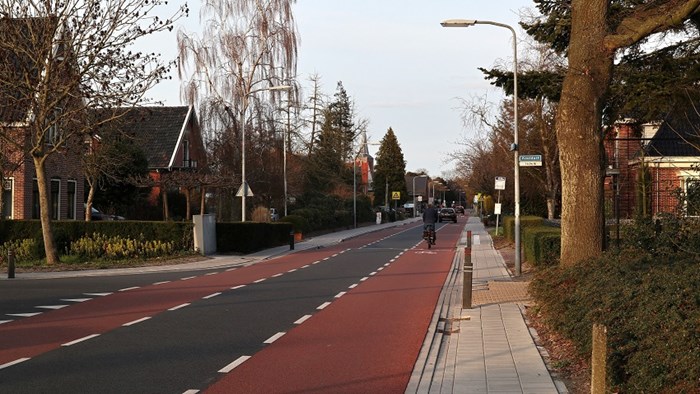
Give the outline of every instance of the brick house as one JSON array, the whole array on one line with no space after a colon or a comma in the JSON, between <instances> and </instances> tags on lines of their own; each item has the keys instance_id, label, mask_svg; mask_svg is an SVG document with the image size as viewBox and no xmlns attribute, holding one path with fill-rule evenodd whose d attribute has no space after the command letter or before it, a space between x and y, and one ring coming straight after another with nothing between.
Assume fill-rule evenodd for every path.
<instances>
[{"instance_id":1,"label":"brick house","mask_svg":"<svg viewBox=\"0 0 700 394\"><path fill-rule=\"evenodd\" d=\"M4 40L0 48L0 120L0 178L2 182L2 218L15 219L39 219L39 196L36 171L31 155L26 152L32 143L31 127L37 125L40 112L34 105L36 90L42 70L35 59L53 59L52 66L63 61L65 54L62 47L39 47L39 43L52 42L54 20L45 18L25 19L0 19L0 30ZM49 155L45 164L51 218L55 220L74 220L84 217L83 198L84 179L80 167L80 157L84 149L83 141L76 137L63 142L61 147ZM43 142L45 150L51 150L62 134L59 125L53 125L46 131ZM61 112L61 108L50 108L51 117ZM59 105L70 109L73 103L63 101ZM49 52L54 53L52 57L47 56Z\"/></svg>"},{"instance_id":2,"label":"brick house","mask_svg":"<svg viewBox=\"0 0 700 394\"><path fill-rule=\"evenodd\" d=\"M646 206L646 211L651 217L663 213L674 213L683 201L679 201L679 192L688 193L690 184L700 181L700 172L698 166L700 162L700 117L683 115L673 119L669 118L662 122L639 125L631 121L618 122L607 134L604 143L607 159L607 168L605 182L606 204L608 208L608 214L615 211L615 204L620 218L632 218ZM643 193L643 184L647 184L646 193ZM641 172L642 164L646 167L647 171ZM616 205L615 186L618 190Z\"/></svg>"},{"instance_id":3,"label":"brick house","mask_svg":"<svg viewBox=\"0 0 700 394\"><path fill-rule=\"evenodd\" d=\"M200 127L196 113L193 106L153 107L138 107L129 111L120 122L121 131L132 136L135 142L146 155L149 173L156 185L150 190L149 201L151 205L157 205L161 194L160 182L164 174L182 171L195 171L199 168L206 168L206 155Z\"/></svg>"}]
</instances>

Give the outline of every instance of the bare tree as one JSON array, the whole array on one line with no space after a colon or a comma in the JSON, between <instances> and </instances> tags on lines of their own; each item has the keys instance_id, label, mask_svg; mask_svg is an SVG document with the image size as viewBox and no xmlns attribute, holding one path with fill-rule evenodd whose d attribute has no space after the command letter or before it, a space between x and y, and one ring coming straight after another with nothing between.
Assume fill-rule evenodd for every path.
<instances>
[{"instance_id":1,"label":"bare tree","mask_svg":"<svg viewBox=\"0 0 700 394\"><path fill-rule=\"evenodd\" d=\"M180 78L185 79L182 86L182 95L186 102L199 105L204 122L211 121L206 126L216 133L216 139L230 146L226 151L237 152L239 157L254 149L244 149L245 143L242 133L243 127L255 133L255 124L248 128L240 122L248 122L247 113L250 106L252 114L257 114L270 101L275 104L279 92L263 91L271 87L288 83L296 76L297 36L291 8L294 0L270 0L266 1L244 0L235 1L221 0L210 0L203 5L200 17L204 22L202 37L182 31L178 32L179 61L178 65ZM232 161L230 155L228 160L220 163L233 167L244 160ZM207 116L211 112L229 115L229 119ZM246 140L256 137L252 133ZM262 150L258 145L256 151Z\"/></svg>"},{"instance_id":2,"label":"bare tree","mask_svg":"<svg viewBox=\"0 0 700 394\"><path fill-rule=\"evenodd\" d=\"M159 54L138 52L131 46L140 38L172 29L173 22L187 13L186 6L181 7L170 19L161 19L153 14L165 0L114 0L107 2L100 0L0 0L1 31L0 52L4 61L0 66L0 99L5 126L0 130L0 137L32 159L35 168L39 192L40 212L47 264L55 264L58 260L52 233L45 162L52 156L61 156L81 149L84 136L88 134L93 126L86 120L86 108L132 106L142 101L147 90L167 76L169 65L162 62Z\"/></svg>"}]
</instances>

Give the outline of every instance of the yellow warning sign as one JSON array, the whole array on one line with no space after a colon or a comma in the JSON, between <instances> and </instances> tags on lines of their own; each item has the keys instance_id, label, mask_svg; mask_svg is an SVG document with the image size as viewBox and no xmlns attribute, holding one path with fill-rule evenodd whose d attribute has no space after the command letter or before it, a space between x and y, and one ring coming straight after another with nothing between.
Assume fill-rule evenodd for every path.
<instances>
[{"instance_id":1,"label":"yellow warning sign","mask_svg":"<svg viewBox=\"0 0 700 394\"><path fill-rule=\"evenodd\" d=\"M392 200L400 200L400 195L402 194L398 191L393 191L392 194Z\"/></svg>"}]
</instances>

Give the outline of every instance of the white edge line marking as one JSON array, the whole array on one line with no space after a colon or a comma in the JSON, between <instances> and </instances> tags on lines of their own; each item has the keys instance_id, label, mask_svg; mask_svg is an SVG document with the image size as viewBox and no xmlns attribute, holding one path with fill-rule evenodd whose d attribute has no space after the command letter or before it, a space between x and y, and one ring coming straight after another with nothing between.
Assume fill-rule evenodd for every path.
<instances>
[{"instance_id":1,"label":"white edge line marking","mask_svg":"<svg viewBox=\"0 0 700 394\"><path fill-rule=\"evenodd\" d=\"M207 296L203 297L203 299L210 299L215 297L223 293L219 292L216 292L216 293L211 294Z\"/></svg>"},{"instance_id":2,"label":"white edge line marking","mask_svg":"<svg viewBox=\"0 0 700 394\"><path fill-rule=\"evenodd\" d=\"M225 270L227 271L225 272L228 272L233 271L237 269L237 267L233 267Z\"/></svg>"},{"instance_id":3,"label":"white edge line marking","mask_svg":"<svg viewBox=\"0 0 700 394\"><path fill-rule=\"evenodd\" d=\"M296 267L295 269L290 269L290 270L286 272L291 273L292 273L296 271L297 271Z\"/></svg>"},{"instance_id":4,"label":"white edge line marking","mask_svg":"<svg viewBox=\"0 0 700 394\"><path fill-rule=\"evenodd\" d=\"M389 262L394 262L397 260L394 258L389 260L391 261Z\"/></svg>"},{"instance_id":5,"label":"white edge line marking","mask_svg":"<svg viewBox=\"0 0 700 394\"><path fill-rule=\"evenodd\" d=\"M356 284L353 284L348 287L350 289L352 289L358 286L357 282Z\"/></svg>"},{"instance_id":6,"label":"white edge line marking","mask_svg":"<svg viewBox=\"0 0 700 394\"><path fill-rule=\"evenodd\" d=\"M36 308L45 309L55 310L64 308L68 306L69 305L48 305L44 306L36 306Z\"/></svg>"},{"instance_id":7,"label":"white edge line marking","mask_svg":"<svg viewBox=\"0 0 700 394\"><path fill-rule=\"evenodd\" d=\"M283 275L282 273L279 273L272 276L272 278L274 278L279 277Z\"/></svg>"},{"instance_id":8,"label":"white edge line marking","mask_svg":"<svg viewBox=\"0 0 700 394\"><path fill-rule=\"evenodd\" d=\"M205 274L205 276L210 276L218 274L218 272L212 272Z\"/></svg>"},{"instance_id":9,"label":"white edge line marking","mask_svg":"<svg viewBox=\"0 0 700 394\"><path fill-rule=\"evenodd\" d=\"M286 334L285 332L278 332L276 334L264 341L265 344L270 344L274 342Z\"/></svg>"},{"instance_id":10,"label":"white edge line marking","mask_svg":"<svg viewBox=\"0 0 700 394\"><path fill-rule=\"evenodd\" d=\"M307 264L308 265L305 265L299 268L303 268L301 269L309 267L311 265Z\"/></svg>"},{"instance_id":11,"label":"white edge line marking","mask_svg":"<svg viewBox=\"0 0 700 394\"><path fill-rule=\"evenodd\" d=\"M325 302L316 308L317 310L321 310L325 308L331 304L331 302Z\"/></svg>"},{"instance_id":12,"label":"white edge line marking","mask_svg":"<svg viewBox=\"0 0 700 394\"><path fill-rule=\"evenodd\" d=\"M327 258L323 258L322 261L325 261L330 259L330 257L325 257ZM318 261L316 262L314 263L316 263L320 262Z\"/></svg>"},{"instance_id":13,"label":"white edge line marking","mask_svg":"<svg viewBox=\"0 0 700 394\"><path fill-rule=\"evenodd\" d=\"M380 271L384 269L384 267L380 267L376 270L379 271Z\"/></svg>"},{"instance_id":14,"label":"white edge line marking","mask_svg":"<svg viewBox=\"0 0 700 394\"><path fill-rule=\"evenodd\" d=\"M17 364L21 363L30 359L31 358L26 358L21 358L4 364L0 365L0 370Z\"/></svg>"},{"instance_id":15,"label":"white edge line marking","mask_svg":"<svg viewBox=\"0 0 700 394\"><path fill-rule=\"evenodd\" d=\"M261 278L263 279L259 279L253 282L254 283L259 283L264 281L268 278Z\"/></svg>"},{"instance_id":16,"label":"white edge line marking","mask_svg":"<svg viewBox=\"0 0 700 394\"><path fill-rule=\"evenodd\" d=\"M132 287L124 288L117 291L122 292L123 292L132 290L140 288L138 287L140 286L136 286Z\"/></svg>"},{"instance_id":17,"label":"white edge line marking","mask_svg":"<svg viewBox=\"0 0 700 394\"><path fill-rule=\"evenodd\" d=\"M334 254L330 257L336 257L340 254L338 253Z\"/></svg>"},{"instance_id":18,"label":"white edge line marking","mask_svg":"<svg viewBox=\"0 0 700 394\"><path fill-rule=\"evenodd\" d=\"M242 288L246 286L245 284L241 284L241 285L234 286L229 289L234 290Z\"/></svg>"},{"instance_id":19,"label":"white edge line marking","mask_svg":"<svg viewBox=\"0 0 700 394\"><path fill-rule=\"evenodd\" d=\"M373 273L372 271L369 275L369 276L373 276L377 274L377 273L375 270Z\"/></svg>"},{"instance_id":20,"label":"white edge line marking","mask_svg":"<svg viewBox=\"0 0 700 394\"><path fill-rule=\"evenodd\" d=\"M339 298L346 294L346 292L344 291L340 292L335 296L335 298Z\"/></svg>"},{"instance_id":21,"label":"white edge line marking","mask_svg":"<svg viewBox=\"0 0 700 394\"><path fill-rule=\"evenodd\" d=\"M0 320L0 324L3 324L8 323L13 321L15 320Z\"/></svg>"},{"instance_id":22,"label":"white edge line marking","mask_svg":"<svg viewBox=\"0 0 700 394\"><path fill-rule=\"evenodd\" d=\"M66 347L71 346L73 345L99 336L101 334L94 334L81 338L77 339L73 341L62 344L61 346Z\"/></svg>"},{"instance_id":23,"label":"white edge line marking","mask_svg":"<svg viewBox=\"0 0 700 394\"><path fill-rule=\"evenodd\" d=\"M389 262L387 263L383 266L387 267L392 264Z\"/></svg>"},{"instance_id":24,"label":"white edge line marking","mask_svg":"<svg viewBox=\"0 0 700 394\"><path fill-rule=\"evenodd\" d=\"M112 292L107 292L105 293L83 293L84 295L91 296L107 296L113 294Z\"/></svg>"},{"instance_id":25,"label":"white edge line marking","mask_svg":"<svg viewBox=\"0 0 700 394\"><path fill-rule=\"evenodd\" d=\"M296 321L293 323L298 325L301 324L313 316L311 315L304 315L304 316L300 318Z\"/></svg>"},{"instance_id":26,"label":"white edge line marking","mask_svg":"<svg viewBox=\"0 0 700 394\"><path fill-rule=\"evenodd\" d=\"M191 276L189 277L182 278L179 280L186 281L184 280L189 280L197 277L195 276Z\"/></svg>"},{"instance_id":27,"label":"white edge line marking","mask_svg":"<svg viewBox=\"0 0 700 394\"><path fill-rule=\"evenodd\" d=\"M363 281L367 281L365 280L369 279L369 277L362 277L364 278L360 279L361 283Z\"/></svg>"},{"instance_id":28,"label":"white edge line marking","mask_svg":"<svg viewBox=\"0 0 700 394\"><path fill-rule=\"evenodd\" d=\"M160 285L172 282L170 281L162 281L160 282L156 282L152 284L154 285Z\"/></svg>"},{"instance_id":29,"label":"white edge line marking","mask_svg":"<svg viewBox=\"0 0 700 394\"><path fill-rule=\"evenodd\" d=\"M74 302L78 303L87 301L93 299L91 298L76 298L74 299L61 299L61 301L72 302Z\"/></svg>"},{"instance_id":30,"label":"white edge line marking","mask_svg":"<svg viewBox=\"0 0 700 394\"><path fill-rule=\"evenodd\" d=\"M194 389L189 389L182 393L185 394L196 394L200 392L200 390Z\"/></svg>"},{"instance_id":31,"label":"white edge line marking","mask_svg":"<svg viewBox=\"0 0 700 394\"><path fill-rule=\"evenodd\" d=\"M147 320L151 319L151 317L145 317L123 324L124 328L125 327L137 324Z\"/></svg>"},{"instance_id":32,"label":"white edge line marking","mask_svg":"<svg viewBox=\"0 0 700 394\"><path fill-rule=\"evenodd\" d=\"M222 373L227 373L231 371L240 365L244 362L251 358L251 356L241 356L233 362L229 364L217 372Z\"/></svg>"},{"instance_id":33,"label":"white edge line marking","mask_svg":"<svg viewBox=\"0 0 700 394\"><path fill-rule=\"evenodd\" d=\"M190 305L190 303L186 303L167 309L170 311L174 311L185 307Z\"/></svg>"}]
</instances>

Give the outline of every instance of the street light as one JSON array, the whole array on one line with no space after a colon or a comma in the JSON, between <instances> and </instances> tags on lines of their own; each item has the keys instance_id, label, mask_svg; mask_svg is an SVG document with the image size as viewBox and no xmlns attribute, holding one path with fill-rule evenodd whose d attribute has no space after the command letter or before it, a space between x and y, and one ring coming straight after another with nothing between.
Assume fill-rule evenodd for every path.
<instances>
[{"instance_id":1,"label":"street light","mask_svg":"<svg viewBox=\"0 0 700 394\"><path fill-rule=\"evenodd\" d=\"M418 175L413 177L412 185L413 187L413 206L414 218L417 217L416 201L415 192L415 182L416 178L420 178L423 177L427 178L428 176L429 175L421 174L423 175Z\"/></svg>"},{"instance_id":2,"label":"street light","mask_svg":"<svg viewBox=\"0 0 700 394\"><path fill-rule=\"evenodd\" d=\"M248 193L248 185L246 181L245 158L246 149L245 148L246 143L245 124L245 117L248 105L248 97L254 93L262 91L268 91L287 90L291 89L291 86L285 85L280 85L264 88L256 89L248 92L242 95L242 106L240 123L241 122L242 145L241 166L241 177L242 183L241 187L242 199L241 212L242 222L246 222L246 200Z\"/></svg>"},{"instance_id":3,"label":"street light","mask_svg":"<svg viewBox=\"0 0 700 394\"><path fill-rule=\"evenodd\" d=\"M517 50L517 40L515 30L509 25L491 21L485 21L458 19L452 19L441 22L442 27L469 27L478 24L485 24L505 28L511 31L513 38L513 53L514 57L513 66L513 77L514 81L513 86L514 118L514 142L510 149L514 152L514 188L515 210L515 221L514 225L515 239L515 268L517 277L521 275L520 227L520 193L519 170L518 121L518 104L517 77L518 73Z\"/></svg>"}]
</instances>

